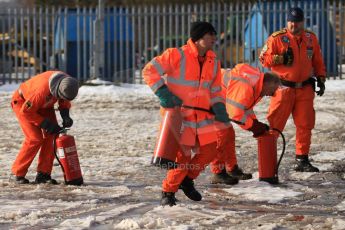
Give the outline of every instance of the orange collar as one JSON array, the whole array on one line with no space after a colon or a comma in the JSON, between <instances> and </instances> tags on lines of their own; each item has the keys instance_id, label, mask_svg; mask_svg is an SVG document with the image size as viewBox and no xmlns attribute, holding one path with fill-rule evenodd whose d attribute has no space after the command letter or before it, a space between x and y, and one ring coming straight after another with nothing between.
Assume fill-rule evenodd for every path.
<instances>
[{"instance_id":1,"label":"orange collar","mask_svg":"<svg viewBox=\"0 0 345 230\"><path fill-rule=\"evenodd\" d=\"M298 42L304 41L306 40L305 31L303 30L299 35L295 35L291 33L287 28L286 30L290 37L294 39Z\"/></svg>"},{"instance_id":2,"label":"orange collar","mask_svg":"<svg viewBox=\"0 0 345 230\"><path fill-rule=\"evenodd\" d=\"M187 42L187 46L189 47L190 51L193 55L193 56L197 57L199 56L197 48L194 42L190 39ZM205 55L205 57L209 57L213 58L217 56L216 55L212 50L208 50Z\"/></svg>"}]
</instances>

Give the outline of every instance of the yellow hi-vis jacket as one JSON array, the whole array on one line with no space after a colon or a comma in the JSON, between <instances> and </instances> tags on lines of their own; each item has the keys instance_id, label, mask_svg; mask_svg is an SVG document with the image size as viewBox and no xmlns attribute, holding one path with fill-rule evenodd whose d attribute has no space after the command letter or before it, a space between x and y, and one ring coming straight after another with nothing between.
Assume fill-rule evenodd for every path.
<instances>
[{"instance_id":1,"label":"yellow hi-vis jacket","mask_svg":"<svg viewBox=\"0 0 345 230\"><path fill-rule=\"evenodd\" d=\"M147 64L143 70L143 76L145 81L154 92L165 84L171 92L177 96L183 101L183 105L209 110L213 104L220 102L225 103L221 88L220 62L216 58L215 54L212 50L207 51L204 63L201 69L198 60L198 52L194 43L189 39L186 45L179 48L170 48L163 52L163 54L154 58ZM214 116L209 112L186 108L182 107L181 110L183 118L180 143L184 145L194 146L196 142L197 137L201 146L214 142L217 138L214 122Z\"/></svg>"}]
</instances>

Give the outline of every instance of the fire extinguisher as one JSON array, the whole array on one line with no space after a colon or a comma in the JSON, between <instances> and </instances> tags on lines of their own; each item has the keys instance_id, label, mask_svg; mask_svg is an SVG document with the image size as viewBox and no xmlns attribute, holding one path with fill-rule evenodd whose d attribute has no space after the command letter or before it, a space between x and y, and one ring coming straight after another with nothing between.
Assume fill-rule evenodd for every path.
<instances>
[{"instance_id":1,"label":"fire extinguisher","mask_svg":"<svg viewBox=\"0 0 345 230\"><path fill-rule=\"evenodd\" d=\"M182 107L187 109L196 110L207 112L213 114L215 113L211 109L207 109L191 106L185 105L181 105L181 107L168 108L166 108L163 118L159 135L156 144L153 157L152 156L151 164L163 168L168 169L172 169L178 167L178 163L175 162L177 153L180 150L185 152L186 150L179 142L180 137L181 133L182 121L181 108ZM238 124L242 124L244 123L231 119L229 120Z\"/></svg>"},{"instance_id":2,"label":"fire extinguisher","mask_svg":"<svg viewBox=\"0 0 345 230\"><path fill-rule=\"evenodd\" d=\"M285 138L281 131L275 128L273 128L257 138L258 144L258 159L259 181L265 181L271 184L278 184L279 182L278 175L278 171L280 163L285 152L285 147L286 145ZM277 164L277 138L274 132L278 132L282 138L283 142L283 149Z\"/></svg>"},{"instance_id":3,"label":"fire extinguisher","mask_svg":"<svg viewBox=\"0 0 345 230\"><path fill-rule=\"evenodd\" d=\"M65 184L70 185L83 185L83 179L76 147L75 141L73 136L67 134L67 130L65 127L54 139L54 153L56 158L62 169L64 177Z\"/></svg>"},{"instance_id":4,"label":"fire extinguisher","mask_svg":"<svg viewBox=\"0 0 345 230\"><path fill-rule=\"evenodd\" d=\"M153 157L152 156L151 164L163 168L168 169L177 168L177 163L175 162L177 153L181 147L179 143L181 126L182 126L182 116L180 111L181 107L177 107L173 108L166 108L161 125L160 132L157 139Z\"/></svg>"}]
</instances>

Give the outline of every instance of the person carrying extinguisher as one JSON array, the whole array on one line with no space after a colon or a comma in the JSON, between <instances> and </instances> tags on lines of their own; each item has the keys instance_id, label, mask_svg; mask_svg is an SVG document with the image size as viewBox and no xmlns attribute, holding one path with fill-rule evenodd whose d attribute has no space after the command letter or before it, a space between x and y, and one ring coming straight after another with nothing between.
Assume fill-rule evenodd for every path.
<instances>
[{"instance_id":1,"label":"person carrying extinguisher","mask_svg":"<svg viewBox=\"0 0 345 230\"><path fill-rule=\"evenodd\" d=\"M217 139L222 137L218 131L230 121L227 115L221 89L220 64L212 48L216 41L216 31L210 23L206 22L195 22L191 24L190 37L186 45L179 48L169 48L160 55L154 58L147 64L143 70L143 76L145 81L158 97L163 108L170 108L182 105L181 112L183 119L179 143L184 147L178 151L176 161L180 165L176 168L168 171L166 179L163 180L162 190L161 205L167 205L171 206L176 205L176 201L175 194L180 187L187 197L195 201L199 201L203 198L200 193L194 188L194 181L200 173L214 158L216 154ZM215 115L210 112L210 107L214 111ZM195 157L191 155L196 152Z\"/></svg>"},{"instance_id":2,"label":"person carrying extinguisher","mask_svg":"<svg viewBox=\"0 0 345 230\"><path fill-rule=\"evenodd\" d=\"M15 177L15 182L19 184L26 184L30 181L25 177L30 166L38 151L40 151L37 168L37 174L35 179L35 183L46 183L57 184L57 181L51 178L51 173L54 159L53 140L57 134L63 129L58 125L54 108L54 103L58 102L60 114L63 120L62 127L70 127L74 124L69 114L70 102L78 95L78 81L74 78L61 71L46 71L31 78L20 85L19 89L15 91L12 97L11 104L13 110L19 122L25 138L21 148L12 166L12 172Z\"/></svg>"},{"instance_id":3,"label":"person carrying extinguisher","mask_svg":"<svg viewBox=\"0 0 345 230\"><path fill-rule=\"evenodd\" d=\"M247 64L237 64L229 73L230 75L226 91L226 109L231 119L238 122L241 128L252 132L255 138L262 135L269 130L269 126L262 122L258 121L253 109L254 106L265 96L273 96L281 84L278 74L271 72L262 73L258 68L255 68Z\"/></svg>"},{"instance_id":4,"label":"person carrying extinguisher","mask_svg":"<svg viewBox=\"0 0 345 230\"><path fill-rule=\"evenodd\" d=\"M226 184L230 185L237 184L239 180L247 180L252 178L252 174L243 172L243 170L238 166L235 148L235 131L231 123L228 128L220 131L225 137L223 137L227 140L224 144L220 144L218 148L218 153L215 159L211 162L210 166L211 172L214 174L211 178L211 184ZM226 94L227 85L231 78L231 69L221 69L222 83L222 89L224 93L224 98Z\"/></svg>"},{"instance_id":5,"label":"person carrying extinguisher","mask_svg":"<svg viewBox=\"0 0 345 230\"><path fill-rule=\"evenodd\" d=\"M272 34L268 39L260 55L260 59L262 66L270 68L280 76L282 84L287 87L279 89L274 97L272 97L267 118L271 127L283 130L290 115L292 115L296 129L296 165L295 170L302 172L319 172L319 169L311 164L308 157L310 149L312 130L315 125L315 112L313 104L314 99L315 81L319 90L315 92L320 96L324 95L326 76L326 71L317 37L313 32L304 29L304 14L302 9L295 7L288 10L287 27Z\"/></svg>"}]
</instances>

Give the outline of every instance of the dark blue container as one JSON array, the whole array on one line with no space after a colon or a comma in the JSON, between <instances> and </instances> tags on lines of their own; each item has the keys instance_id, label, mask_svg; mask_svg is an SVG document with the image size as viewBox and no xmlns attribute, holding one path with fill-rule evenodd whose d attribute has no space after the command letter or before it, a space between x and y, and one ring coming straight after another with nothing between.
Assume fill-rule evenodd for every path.
<instances>
[{"instance_id":1,"label":"dark blue container","mask_svg":"<svg viewBox=\"0 0 345 230\"><path fill-rule=\"evenodd\" d=\"M51 59L52 65L83 81L88 79L93 75L91 70L93 63L93 42L94 36L93 32L94 22L97 17L96 9L89 10L79 9L69 9L66 11L61 11L58 15L55 22L54 37L54 54ZM104 59L105 67L103 71L103 80L113 81L120 80L125 81L123 74L129 70L133 70L134 65L132 55L133 47L133 38L132 23L126 15L124 9L118 8L112 8L110 9L105 9L104 16ZM68 48L65 50L65 45Z\"/></svg>"}]
</instances>

